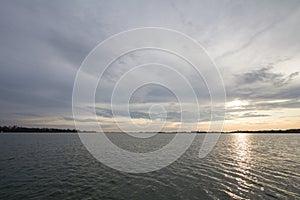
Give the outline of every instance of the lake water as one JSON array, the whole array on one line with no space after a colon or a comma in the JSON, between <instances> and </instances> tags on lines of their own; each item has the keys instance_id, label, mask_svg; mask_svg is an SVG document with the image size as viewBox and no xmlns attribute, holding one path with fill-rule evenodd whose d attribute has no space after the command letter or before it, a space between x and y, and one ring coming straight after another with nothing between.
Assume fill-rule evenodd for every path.
<instances>
[{"instance_id":1,"label":"lake water","mask_svg":"<svg viewBox=\"0 0 300 200\"><path fill-rule=\"evenodd\" d=\"M198 158L199 148L204 135L199 134L190 148L182 157L172 164L158 171L142 174L133 174L123 173L109 168L94 159L83 146L77 134L24 134L9 133L0 135L0 199L144 199L272 199L300 199L300 134L233 134L221 135L219 142L211 153L203 159ZM131 139L120 134L110 134L111 140L123 147L133 151L143 151L158 148L172 139L172 134L162 134L142 144L141 140Z\"/></svg>"}]
</instances>

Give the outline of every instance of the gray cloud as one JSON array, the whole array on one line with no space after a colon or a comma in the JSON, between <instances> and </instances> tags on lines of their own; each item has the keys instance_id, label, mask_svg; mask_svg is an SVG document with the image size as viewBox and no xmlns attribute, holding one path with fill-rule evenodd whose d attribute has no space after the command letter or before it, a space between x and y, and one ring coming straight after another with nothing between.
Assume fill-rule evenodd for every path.
<instances>
[{"instance_id":1,"label":"gray cloud","mask_svg":"<svg viewBox=\"0 0 300 200\"><path fill-rule=\"evenodd\" d=\"M299 6L300 5L297 5L291 9L290 12L286 13L286 16L280 16L269 24L268 24L260 30L259 30L252 35L248 40L239 47L237 49L231 50L217 57L216 60L221 59L225 57L230 56L245 49L251 45L255 40L263 34L265 33L281 22L288 19L288 17L292 15L294 12L298 10Z\"/></svg>"},{"instance_id":2,"label":"gray cloud","mask_svg":"<svg viewBox=\"0 0 300 200\"><path fill-rule=\"evenodd\" d=\"M113 116L112 110L103 108L98 108L100 107L96 108L96 113L99 117L100 116L108 118L112 118Z\"/></svg>"},{"instance_id":3,"label":"gray cloud","mask_svg":"<svg viewBox=\"0 0 300 200\"><path fill-rule=\"evenodd\" d=\"M250 104L242 106L238 108L228 108L226 111L227 119L232 119L250 117L263 117L272 116L268 114L259 114L259 112L269 111L278 111L286 109L293 109L295 110L300 108L300 100L298 99L293 99L291 100L287 100L283 102L269 102L267 101L263 102L259 102L251 101ZM241 115L240 114L240 113L245 113ZM256 110L255 111L255 112L252 111Z\"/></svg>"},{"instance_id":4,"label":"gray cloud","mask_svg":"<svg viewBox=\"0 0 300 200\"><path fill-rule=\"evenodd\" d=\"M98 122L98 121L94 119L87 118L85 119L76 119L76 121L81 122ZM63 117L63 120L68 121L72 121L73 123L74 119L73 117Z\"/></svg>"},{"instance_id":5,"label":"gray cloud","mask_svg":"<svg viewBox=\"0 0 300 200\"><path fill-rule=\"evenodd\" d=\"M148 119L157 120L165 120L169 122L197 122L194 120L201 121L209 121L211 118L211 114L210 109L211 108L207 107L200 109L201 113L200 114L200 118L197 120L195 117L195 113L190 111L167 111L166 113L162 112L154 112L149 113L148 111L129 111L129 116L126 111L122 110L115 110L114 112L110 109L97 107L96 109L96 113L97 115L105 118L124 117L128 117L134 119L143 119L150 120ZM143 110L145 109L141 109L139 110Z\"/></svg>"},{"instance_id":6,"label":"gray cloud","mask_svg":"<svg viewBox=\"0 0 300 200\"><path fill-rule=\"evenodd\" d=\"M292 100L288 100L283 102L265 103L255 103L255 104L251 106L246 106L246 108L248 107L248 109L255 109L253 108L260 110L267 110L278 109L289 108L293 108L295 109L300 108L300 100L298 99L294 99Z\"/></svg>"},{"instance_id":7,"label":"gray cloud","mask_svg":"<svg viewBox=\"0 0 300 200\"><path fill-rule=\"evenodd\" d=\"M131 118L142 119L150 119L149 113L137 112L130 112L130 116Z\"/></svg>"},{"instance_id":8,"label":"gray cloud","mask_svg":"<svg viewBox=\"0 0 300 200\"><path fill-rule=\"evenodd\" d=\"M241 116L238 117L241 118L246 118L261 117L267 117L272 115L260 114L259 114L255 112L249 112L247 113L246 113Z\"/></svg>"},{"instance_id":9,"label":"gray cloud","mask_svg":"<svg viewBox=\"0 0 300 200\"><path fill-rule=\"evenodd\" d=\"M254 118L269 117L273 115L265 114L261 114L257 112L249 112L241 114L238 114L238 112L231 112L229 111L226 115L226 120L233 120L243 118ZM243 111L245 111L244 109Z\"/></svg>"},{"instance_id":10,"label":"gray cloud","mask_svg":"<svg viewBox=\"0 0 300 200\"><path fill-rule=\"evenodd\" d=\"M234 98L242 98L244 99L259 98L263 99L264 98L268 99L276 97L284 99L283 94L287 93L290 95L295 95L295 93L297 98L300 92L293 93L289 91L295 87L290 85L291 81L299 75L299 72L294 72L287 75L275 72L272 71L273 67L268 65L268 67L264 67L256 70L252 70L249 72L234 75L235 79L234 86L229 92L229 97ZM286 96L287 98L291 97Z\"/></svg>"},{"instance_id":11,"label":"gray cloud","mask_svg":"<svg viewBox=\"0 0 300 200\"><path fill-rule=\"evenodd\" d=\"M240 75L236 75L237 79L237 84L240 85L246 85L248 86L252 84L263 83L270 83L274 85L276 87L280 87L286 85L294 78L299 75L299 72L294 72L287 76L286 76L283 74L272 72L272 66L268 66L270 67L264 67L257 70L253 70L250 72L245 73Z\"/></svg>"},{"instance_id":12,"label":"gray cloud","mask_svg":"<svg viewBox=\"0 0 300 200\"><path fill-rule=\"evenodd\" d=\"M194 38L202 44L213 58L217 57L222 58L218 64L223 74L228 93L228 99L232 100L236 98L249 100L252 104L240 109L249 113L238 117L259 117L260 113L253 113L252 110L270 110L280 108L299 108L300 89L298 65L292 66L284 73L276 72L275 68L286 62L299 62L298 50L299 38L299 19L297 15L300 2L296 1L214 1L209 0L197 1L153 1L149 2L131 1L92 1L84 2L75 0L39 2L34 0L29 1L3 0L0 4L0 94L0 117L1 123L25 123L24 118L50 117L54 119L62 119L69 122L74 120L70 117L63 117L72 115L72 94L73 84L77 70L85 57L97 44L113 34L132 28L148 26L156 26L169 28L181 31ZM97 103L109 103L111 95L109 92L113 85L124 73L131 66L152 61L162 62L174 67L187 77L194 87L203 106L208 104L209 92L200 77L194 74L183 61L161 52L157 53L147 51L139 54L132 54L125 58L118 60L105 75L106 81L96 97ZM148 87L133 95L132 103L174 103L177 99L169 92L161 88ZM244 65L237 66L243 73L238 74L233 69L235 64L236 54L241 58L247 58L252 56L260 61L262 67L265 59L271 65L253 70L253 65L241 61ZM150 74L140 73L135 76L142 79L151 76L159 76L163 78L173 80L173 84L182 91L185 102L189 102L192 97L185 93L184 85L178 83L170 74L164 74L154 71ZM176 122L180 119L181 113L175 108L167 111L167 119ZM130 112L131 117L149 119L149 114L143 110L137 109ZM112 110L104 108L96 108L97 115L107 118L112 118ZM260 103L271 99L286 100L286 102L266 103ZM282 56L282 52L287 52L288 60L278 61ZM202 120L209 120L209 112L204 111ZM150 115L159 119L163 117L157 112ZM79 120L83 122L93 122L93 119L88 118ZM125 116L125 111L119 109L120 116ZM228 59L226 65L221 62L224 58ZM215 77L205 77L213 80ZM228 112L237 112L236 109ZM208 68L206 74L210 75ZM224 76L228 72L228 77Z\"/></svg>"}]
</instances>

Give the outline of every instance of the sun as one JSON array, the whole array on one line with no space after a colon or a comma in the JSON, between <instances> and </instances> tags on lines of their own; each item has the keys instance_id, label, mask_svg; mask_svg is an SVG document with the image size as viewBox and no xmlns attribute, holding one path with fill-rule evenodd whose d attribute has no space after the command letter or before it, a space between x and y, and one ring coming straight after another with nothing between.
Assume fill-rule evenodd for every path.
<instances>
[{"instance_id":1,"label":"sun","mask_svg":"<svg viewBox=\"0 0 300 200\"><path fill-rule=\"evenodd\" d=\"M239 108L245 106L249 104L247 101L244 101L242 100L237 99L226 103L226 107L231 108Z\"/></svg>"}]
</instances>

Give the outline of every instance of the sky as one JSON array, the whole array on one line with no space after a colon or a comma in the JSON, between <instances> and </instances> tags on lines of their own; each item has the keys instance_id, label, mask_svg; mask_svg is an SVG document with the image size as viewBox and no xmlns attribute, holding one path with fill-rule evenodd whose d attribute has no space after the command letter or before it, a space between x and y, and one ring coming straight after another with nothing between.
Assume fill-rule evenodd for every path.
<instances>
[{"instance_id":1,"label":"sky","mask_svg":"<svg viewBox=\"0 0 300 200\"><path fill-rule=\"evenodd\" d=\"M15 125L33 127L45 127L74 128L72 109L72 94L76 74L87 55L101 42L113 35L131 29L145 27L158 27L175 30L188 35L201 45L218 68L223 81L226 92L224 131L237 130L278 129L300 128L300 1L259 0L247 1L232 0L159 1L91 1L68 0L34 1L1 0L0 8L0 125ZM131 53L118 59L104 74L102 85L98 87L96 97L96 118L89 114L83 115L76 120L87 130L92 130L98 122L105 131L118 131L116 120L125 127L131 122L142 126L149 123L159 124L166 119L163 130L172 131L182 125L187 125L187 130L199 129L207 130L210 124L209 93L201 77L194 76L190 66L181 59L168 53L151 50L144 50ZM201 116L199 121L195 122L190 117L194 108L192 102L193 97L186 93L184 85L179 84L175 74L164 72L160 66L149 66L128 75L129 79L122 84L121 97L127 93L126 87L132 84L131 80L146 79L150 78L167 80L186 97L180 102L190 109L180 111L180 106L172 90L155 84L139 87L130 98L130 117L126 115L125 105L121 98L114 103L116 111L112 111L110 105L112 87L131 67L151 62L166 63L181 72L195 86L200 104ZM186 113L185 118L181 119L182 113ZM93 105L86 105L87 110ZM209 76L211 70L205 72Z\"/></svg>"}]
</instances>

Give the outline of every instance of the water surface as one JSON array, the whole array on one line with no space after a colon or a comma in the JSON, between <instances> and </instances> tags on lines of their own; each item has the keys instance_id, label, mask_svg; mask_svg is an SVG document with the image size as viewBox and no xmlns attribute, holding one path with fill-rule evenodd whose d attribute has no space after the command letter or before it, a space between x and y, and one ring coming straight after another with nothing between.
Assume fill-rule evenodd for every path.
<instances>
[{"instance_id":1,"label":"water surface","mask_svg":"<svg viewBox=\"0 0 300 200\"><path fill-rule=\"evenodd\" d=\"M144 199L274 199L300 199L300 135L294 134L235 134L221 135L219 142L212 152L204 159L198 158L198 151L204 135L199 134L190 148L182 157L172 164L158 171L145 174L132 174L124 173L111 169L100 163L92 157L81 143L77 134L36 134L8 133L0 135L0 199ZM115 134L109 136L112 141L123 148L133 151L140 152L151 151L161 147L171 140L173 136L169 134L163 134L144 141L127 137L121 134Z\"/></svg>"}]
</instances>

